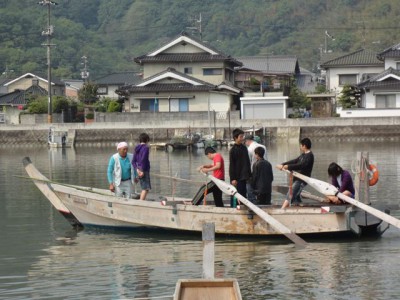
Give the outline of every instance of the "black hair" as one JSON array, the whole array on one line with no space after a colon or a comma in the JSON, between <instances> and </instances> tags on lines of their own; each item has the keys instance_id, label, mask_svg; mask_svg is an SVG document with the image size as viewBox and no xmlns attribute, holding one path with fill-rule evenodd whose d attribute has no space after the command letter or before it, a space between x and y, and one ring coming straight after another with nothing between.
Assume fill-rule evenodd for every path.
<instances>
[{"instance_id":1,"label":"black hair","mask_svg":"<svg viewBox=\"0 0 400 300\"><path fill-rule=\"evenodd\" d=\"M205 148L205 155L208 155L210 153L216 153L216 150L212 147L209 147Z\"/></svg>"},{"instance_id":2,"label":"black hair","mask_svg":"<svg viewBox=\"0 0 400 300\"><path fill-rule=\"evenodd\" d=\"M300 144L306 146L307 149L311 149L312 144L310 139L308 138L303 138L300 142Z\"/></svg>"},{"instance_id":3,"label":"black hair","mask_svg":"<svg viewBox=\"0 0 400 300\"><path fill-rule=\"evenodd\" d=\"M328 170L328 175L332 177L336 177L342 174L343 170L339 165L334 162L333 162L329 165Z\"/></svg>"},{"instance_id":4,"label":"black hair","mask_svg":"<svg viewBox=\"0 0 400 300\"><path fill-rule=\"evenodd\" d=\"M146 133L141 133L139 136L139 142L141 143L145 143L149 142L150 138L148 134Z\"/></svg>"},{"instance_id":5,"label":"black hair","mask_svg":"<svg viewBox=\"0 0 400 300\"><path fill-rule=\"evenodd\" d=\"M237 128L233 130L232 135L233 135L233 139L235 140L237 139L239 135L244 134L244 131L242 129L238 128Z\"/></svg>"},{"instance_id":6,"label":"black hair","mask_svg":"<svg viewBox=\"0 0 400 300\"><path fill-rule=\"evenodd\" d=\"M261 158L263 158L265 153L265 149L262 147L257 147L254 151L255 155L256 154Z\"/></svg>"}]
</instances>

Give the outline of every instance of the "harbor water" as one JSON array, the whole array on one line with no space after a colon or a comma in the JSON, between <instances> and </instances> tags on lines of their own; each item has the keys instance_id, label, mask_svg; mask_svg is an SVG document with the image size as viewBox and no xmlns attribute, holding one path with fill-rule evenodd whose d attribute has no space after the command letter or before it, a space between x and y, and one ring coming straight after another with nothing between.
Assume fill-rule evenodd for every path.
<instances>
[{"instance_id":1,"label":"harbor water","mask_svg":"<svg viewBox=\"0 0 400 300\"><path fill-rule=\"evenodd\" d=\"M49 202L26 176L21 160L28 155L37 168L51 180L64 183L107 188L106 172L109 156L116 152L115 148L82 147L74 149L49 149L41 147L0 148L0 299L172 299L177 279L188 278L202 278L202 247L201 234L179 234L161 230L114 231L94 229L74 230L62 216L52 208ZM312 238L305 249L298 249L288 240L283 237L278 239L252 238L216 237L215 250L215 276L219 278L237 278L244 299L400 299L400 287L398 283L400 265L400 229L390 227L380 238L366 239L322 239ZM382 202L392 206L399 204L400 159L398 143L315 142L312 148L315 158L313 177L328 181L327 168L330 162L336 162L344 168L351 171L357 151L368 151L371 162L377 165L380 175L379 183L370 189L371 202ZM202 148L198 150L168 152L151 150L152 173L189 179L194 183L173 183L169 179L152 176L152 184L154 192L191 198L205 177L198 174L197 167L208 162ZM275 165L299 155L299 146L285 143L267 145L269 161ZM286 174L274 169L274 184L287 184ZM227 148L220 148L225 160L227 175L229 161ZM283 195L273 193L273 202L282 203ZM392 215L400 217L399 211L392 211Z\"/></svg>"}]
</instances>

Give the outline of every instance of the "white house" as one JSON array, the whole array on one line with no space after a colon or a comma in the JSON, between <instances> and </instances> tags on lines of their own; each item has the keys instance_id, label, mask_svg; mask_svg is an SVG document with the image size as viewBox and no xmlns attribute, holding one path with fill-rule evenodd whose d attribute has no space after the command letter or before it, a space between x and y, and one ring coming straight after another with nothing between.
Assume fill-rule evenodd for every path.
<instances>
[{"instance_id":1,"label":"white house","mask_svg":"<svg viewBox=\"0 0 400 300\"><path fill-rule=\"evenodd\" d=\"M285 119L286 117L287 106L288 96L283 96L283 93L264 93L260 92L258 93L245 93L245 95L240 98L241 104L241 119Z\"/></svg>"},{"instance_id":2,"label":"white house","mask_svg":"<svg viewBox=\"0 0 400 300\"><path fill-rule=\"evenodd\" d=\"M378 59L376 53L365 49L361 49L354 52L331 59L322 63L320 67L326 71L326 86L327 90L334 93L338 96L341 92L344 85L347 84L355 85L363 81L367 78L374 74L378 74L384 70L384 64L382 60Z\"/></svg>"}]
</instances>

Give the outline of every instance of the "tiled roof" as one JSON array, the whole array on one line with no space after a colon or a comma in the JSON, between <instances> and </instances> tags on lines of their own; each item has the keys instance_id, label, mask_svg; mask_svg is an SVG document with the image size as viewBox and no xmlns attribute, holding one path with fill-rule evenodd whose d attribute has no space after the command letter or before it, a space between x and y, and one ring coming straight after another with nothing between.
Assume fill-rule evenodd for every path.
<instances>
[{"instance_id":1,"label":"tiled roof","mask_svg":"<svg viewBox=\"0 0 400 300\"><path fill-rule=\"evenodd\" d=\"M400 57L400 43L390 47L379 53L378 54L379 57L383 59L383 58L388 57Z\"/></svg>"},{"instance_id":2,"label":"tiled roof","mask_svg":"<svg viewBox=\"0 0 400 300\"><path fill-rule=\"evenodd\" d=\"M27 99L26 99L28 95L47 95L47 91L41 87L36 85L34 85L25 90L16 90L10 93L3 95L0 96L0 105L8 105L12 106L17 105L26 105L27 103Z\"/></svg>"},{"instance_id":3,"label":"tiled roof","mask_svg":"<svg viewBox=\"0 0 400 300\"><path fill-rule=\"evenodd\" d=\"M333 59L325 62L320 66L323 68L335 67L344 66L372 66L370 65L379 66L383 66L384 62L378 59L376 53L365 49L359 49L359 50Z\"/></svg>"},{"instance_id":4,"label":"tiled roof","mask_svg":"<svg viewBox=\"0 0 400 300\"><path fill-rule=\"evenodd\" d=\"M134 59L136 63L151 62L195 62L218 61L216 62L229 60L235 62L236 66L241 64L231 57L218 54L214 55L209 53L204 52L202 53L165 53L159 54L155 56L146 56L146 55L138 57Z\"/></svg>"},{"instance_id":5,"label":"tiled roof","mask_svg":"<svg viewBox=\"0 0 400 300\"><path fill-rule=\"evenodd\" d=\"M245 57L238 57L237 59L244 64L241 68L238 68L238 70L253 70L260 71L265 73L274 74L298 74L300 71L297 58L296 56L247 56Z\"/></svg>"},{"instance_id":6,"label":"tiled roof","mask_svg":"<svg viewBox=\"0 0 400 300\"><path fill-rule=\"evenodd\" d=\"M154 51L148 53L148 54L137 57L134 60L135 62L140 64L148 62L196 62L201 61L205 62L210 61L226 61L231 63L236 66L241 66L241 63L234 58L229 55L227 55L208 44L185 32L183 32L171 41L160 47ZM172 42L186 36L185 42L191 40L201 46L204 50L204 52L196 53L165 53L161 52L154 55L149 55L167 46ZM210 52L205 51L210 49Z\"/></svg>"},{"instance_id":7,"label":"tiled roof","mask_svg":"<svg viewBox=\"0 0 400 300\"><path fill-rule=\"evenodd\" d=\"M384 71L380 73L375 75L364 81L359 83L357 86L360 88L383 87L398 88L400 87L400 80L389 76L387 79L381 80L389 75L393 75L400 78L400 71L392 68L389 68Z\"/></svg>"},{"instance_id":8,"label":"tiled roof","mask_svg":"<svg viewBox=\"0 0 400 300\"><path fill-rule=\"evenodd\" d=\"M99 78L93 81L98 85L127 85L134 84L141 81L142 79L142 74L138 72L121 72L119 73L115 73L104 76Z\"/></svg>"},{"instance_id":9,"label":"tiled roof","mask_svg":"<svg viewBox=\"0 0 400 300\"><path fill-rule=\"evenodd\" d=\"M140 82L130 85L121 87L115 92L120 93L132 92L151 91L159 91L156 89L160 89L163 91L178 91L180 90L191 91L208 90L216 88L214 87L216 86L209 83L187 75L183 73L177 71L173 68L169 68L161 72L152 76L148 77ZM150 82L158 77L168 74L169 73L174 74L180 77L185 78L191 81L194 81L200 85L194 85L188 82L174 83L169 84L167 83L157 83L157 81L148 84L143 86L137 86L149 82Z\"/></svg>"}]
</instances>

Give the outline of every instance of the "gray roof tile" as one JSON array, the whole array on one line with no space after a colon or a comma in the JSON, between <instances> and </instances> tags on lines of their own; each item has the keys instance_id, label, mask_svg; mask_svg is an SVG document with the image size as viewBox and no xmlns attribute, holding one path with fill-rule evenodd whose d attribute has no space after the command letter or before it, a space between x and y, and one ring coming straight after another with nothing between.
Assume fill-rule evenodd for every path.
<instances>
[{"instance_id":1,"label":"gray roof tile","mask_svg":"<svg viewBox=\"0 0 400 300\"><path fill-rule=\"evenodd\" d=\"M397 76L395 77L400 77L400 71L392 68L389 68L384 71L374 76L372 76L368 79L364 81L359 83L357 86L360 88L382 87L390 87L392 88L396 87L400 87L400 80L393 78L388 78L382 81L378 81L381 79L391 74Z\"/></svg>"},{"instance_id":2,"label":"gray roof tile","mask_svg":"<svg viewBox=\"0 0 400 300\"><path fill-rule=\"evenodd\" d=\"M298 74L300 71L298 60L296 56L247 56L245 57L238 57L237 59L244 64L241 68L238 68L238 70L253 70L271 74Z\"/></svg>"},{"instance_id":3,"label":"gray roof tile","mask_svg":"<svg viewBox=\"0 0 400 300\"><path fill-rule=\"evenodd\" d=\"M127 85L134 84L141 81L142 79L142 74L138 72L132 72L123 72L110 74L99 78L93 81L98 85Z\"/></svg>"},{"instance_id":4,"label":"gray roof tile","mask_svg":"<svg viewBox=\"0 0 400 300\"><path fill-rule=\"evenodd\" d=\"M322 68L326 68L344 66L372 66L370 65L379 66L383 66L384 62L378 59L376 53L369 50L363 49L359 49L359 50L333 59L325 62L321 65Z\"/></svg>"},{"instance_id":5,"label":"gray roof tile","mask_svg":"<svg viewBox=\"0 0 400 300\"><path fill-rule=\"evenodd\" d=\"M384 59L386 57L400 57L400 43L395 45L394 45L390 47L379 53L378 52L378 56L382 59Z\"/></svg>"}]
</instances>

